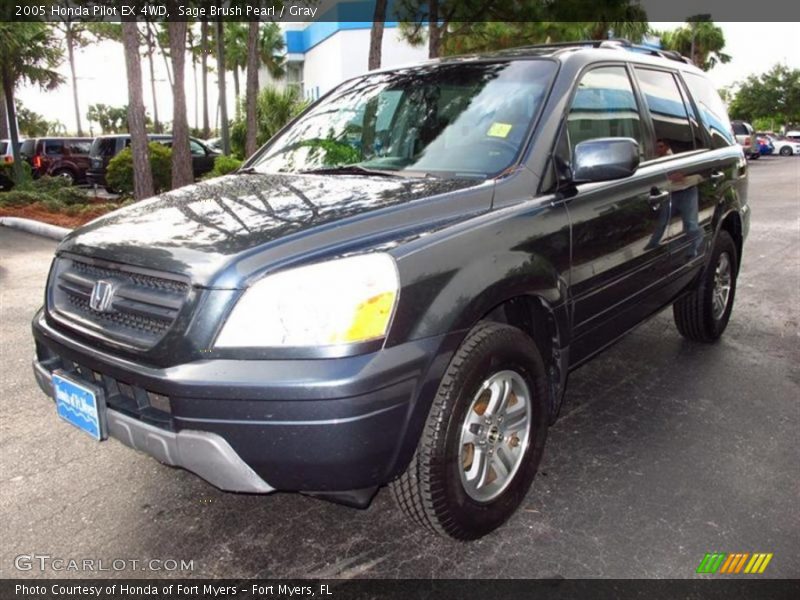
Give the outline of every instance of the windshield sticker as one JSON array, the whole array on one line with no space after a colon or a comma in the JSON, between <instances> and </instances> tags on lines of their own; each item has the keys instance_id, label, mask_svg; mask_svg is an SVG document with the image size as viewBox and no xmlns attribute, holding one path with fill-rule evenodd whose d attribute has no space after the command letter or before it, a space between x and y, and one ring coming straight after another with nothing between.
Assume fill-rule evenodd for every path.
<instances>
[{"instance_id":1,"label":"windshield sticker","mask_svg":"<svg viewBox=\"0 0 800 600\"><path fill-rule=\"evenodd\" d=\"M490 127L487 132L487 136L503 138L506 138L512 129L512 125L507 123L498 122L494 122Z\"/></svg>"}]
</instances>

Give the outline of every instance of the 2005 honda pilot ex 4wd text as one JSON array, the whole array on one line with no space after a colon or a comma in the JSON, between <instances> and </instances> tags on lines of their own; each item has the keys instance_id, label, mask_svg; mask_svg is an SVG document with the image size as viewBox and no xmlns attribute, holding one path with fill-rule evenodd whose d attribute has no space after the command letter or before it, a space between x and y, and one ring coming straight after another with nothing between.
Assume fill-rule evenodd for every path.
<instances>
[{"instance_id":1,"label":"2005 honda pilot ex 4wd text","mask_svg":"<svg viewBox=\"0 0 800 600\"><path fill-rule=\"evenodd\" d=\"M568 373L651 315L672 304L679 333L697 342L713 342L724 332L731 313L744 238L748 232L747 165L716 91L700 71L676 55L639 49L624 42L591 42L527 48L376 72L345 82L308 108L256 153L238 172L133 204L74 231L59 245L49 276L44 307L34 318L35 376L61 417L101 440L111 436L166 463L188 469L221 489L239 492L298 491L361 507L386 483L407 516L429 529L461 539L477 538L500 526L520 504L537 472L549 426L558 415Z\"/></svg>"}]
</instances>

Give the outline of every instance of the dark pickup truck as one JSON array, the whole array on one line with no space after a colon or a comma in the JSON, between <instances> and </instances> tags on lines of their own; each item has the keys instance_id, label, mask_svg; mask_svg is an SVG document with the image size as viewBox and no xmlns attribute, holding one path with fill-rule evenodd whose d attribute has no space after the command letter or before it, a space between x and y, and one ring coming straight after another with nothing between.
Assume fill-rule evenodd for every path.
<instances>
[{"instance_id":1,"label":"dark pickup truck","mask_svg":"<svg viewBox=\"0 0 800 600\"><path fill-rule=\"evenodd\" d=\"M671 305L680 334L696 342L713 342L723 333L730 317L749 216L746 162L717 93L702 72L677 55L637 48L619 41L524 48L490 55L440 60L414 67L376 72L345 82L308 108L254 155L238 172L133 204L72 232L59 246L50 272L44 306L33 320L36 378L62 417L99 440L113 437L170 465L186 468L222 489L240 492L297 491L362 507L387 483L402 510L430 531L472 540L498 527L513 513L530 487L542 457L547 431L559 413L568 374L647 318Z\"/></svg>"}]
</instances>

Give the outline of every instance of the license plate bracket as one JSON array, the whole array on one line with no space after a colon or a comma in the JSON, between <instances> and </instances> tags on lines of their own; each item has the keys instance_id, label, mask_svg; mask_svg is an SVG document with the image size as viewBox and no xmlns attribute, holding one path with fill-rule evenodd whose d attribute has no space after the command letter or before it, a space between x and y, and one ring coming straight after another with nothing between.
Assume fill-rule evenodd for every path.
<instances>
[{"instance_id":1,"label":"license plate bracket","mask_svg":"<svg viewBox=\"0 0 800 600\"><path fill-rule=\"evenodd\" d=\"M95 440L100 441L107 438L106 404L103 389L79 380L60 370L52 373L52 380L57 413L59 417L87 434Z\"/></svg>"}]
</instances>

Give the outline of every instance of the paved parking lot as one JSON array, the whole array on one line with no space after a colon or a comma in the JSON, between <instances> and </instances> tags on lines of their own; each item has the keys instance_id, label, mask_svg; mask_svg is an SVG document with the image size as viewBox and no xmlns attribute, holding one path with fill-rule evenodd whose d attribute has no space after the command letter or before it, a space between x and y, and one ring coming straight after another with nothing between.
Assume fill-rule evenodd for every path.
<instances>
[{"instance_id":1,"label":"paved parking lot","mask_svg":"<svg viewBox=\"0 0 800 600\"><path fill-rule=\"evenodd\" d=\"M540 474L517 515L498 532L476 543L462 544L424 535L406 524L384 489L368 510L360 511L289 493L263 497L222 493L189 473L169 468L114 441L98 445L57 418L52 405L38 390L29 368L33 347L28 324L39 304L54 242L0 227L0 490L0 577L61 575L14 569L15 555L45 554L60 558L193 560L194 571L150 574L213 577L690 577L706 552L773 552L767 576L800 577L800 186L800 158L765 157L751 165L752 231L746 246L736 305L725 339L713 346L692 345L678 336L668 310L632 333L608 352L572 375L562 416L551 431Z\"/></svg>"}]
</instances>

